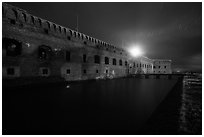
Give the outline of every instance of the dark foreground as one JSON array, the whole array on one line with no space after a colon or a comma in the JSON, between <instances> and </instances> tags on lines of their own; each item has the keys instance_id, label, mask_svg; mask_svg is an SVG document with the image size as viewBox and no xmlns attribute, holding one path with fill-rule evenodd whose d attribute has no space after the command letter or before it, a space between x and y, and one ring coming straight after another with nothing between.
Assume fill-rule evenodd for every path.
<instances>
[{"instance_id":1,"label":"dark foreground","mask_svg":"<svg viewBox=\"0 0 204 137\"><path fill-rule=\"evenodd\" d=\"M148 79L126 78L121 79L92 81L87 81L69 84L69 88L64 84L46 85L42 86L14 88L3 88L3 134L118 134L178 134L179 109L181 106L182 82L179 83L178 80L158 79ZM165 127L161 124L169 125ZM164 116L158 116L162 114Z\"/></svg>"}]
</instances>

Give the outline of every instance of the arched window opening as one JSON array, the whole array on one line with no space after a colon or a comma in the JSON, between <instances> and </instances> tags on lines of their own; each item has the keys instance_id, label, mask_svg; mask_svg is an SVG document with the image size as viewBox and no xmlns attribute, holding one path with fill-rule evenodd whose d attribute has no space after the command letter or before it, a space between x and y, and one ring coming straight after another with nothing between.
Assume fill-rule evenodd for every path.
<instances>
[{"instance_id":1,"label":"arched window opening","mask_svg":"<svg viewBox=\"0 0 204 137\"><path fill-rule=\"evenodd\" d=\"M120 58L119 63L119 65L122 66L122 60Z\"/></svg>"},{"instance_id":2,"label":"arched window opening","mask_svg":"<svg viewBox=\"0 0 204 137\"><path fill-rule=\"evenodd\" d=\"M42 23L41 19L38 19L40 27L41 25L42 27Z\"/></svg>"},{"instance_id":3,"label":"arched window opening","mask_svg":"<svg viewBox=\"0 0 204 137\"><path fill-rule=\"evenodd\" d=\"M70 69L66 69L66 74L70 74Z\"/></svg>"},{"instance_id":4,"label":"arched window opening","mask_svg":"<svg viewBox=\"0 0 204 137\"><path fill-rule=\"evenodd\" d=\"M43 60L47 60L51 58L52 52L52 51L51 47L45 45L41 45L40 47L39 45L38 54L39 58Z\"/></svg>"},{"instance_id":5,"label":"arched window opening","mask_svg":"<svg viewBox=\"0 0 204 137\"><path fill-rule=\"evenodd\" d=\"M127 66L128 62L126 60L125 62L125 66Z\"/></svg>"},{"instance_id":6,"label":"arched window opening","mask_svg":"<svg viewBox=\"0 0 204 137\"><path fill-rule=\"evenodd\" d=\"M68 63L71 59L71 52L70 51L66 51L66 60Z\"/></svg>"},{"instance_id":7,"label":"arched window opening","mask_svg":"<svg viewBox=\"0 0 204 137\"><path fill-rule=\"evenodd\" d=\"M105 57L105 64L109 64L109 58L107 57Z\"/></svg>"},{"instance_id":8,"label":"arched window opening","mask_svg":"<svg viewBox=\"0 0 204 137\"><path fill-rule=\"evenodd\" d=\"M48 32L49 34L48 29L44 28L45 35L46 34L48 34Z\"/></svg>"},{"instance_id":9,"label":"arched window opening","mask_svg":"<svg viewBox=\"0 0 204 137\"><path fill-rule=\"evenodd\" d=\"M47 67L41 67L40 70L40 76L49 76L50 74L50 69Z\"/></svg>"},{"instance_id":10,"label":"arched window opening","mask_svg":"<svg viewBox=\"0 0 204 137\"><path fill-rule=\"evenodd\" d=\"M83 62L86 63L87 62L87 58L86 54L83 54Z\"/></svg>"},{"instance_id":11,"label":"arched window opening","mask_svg":"<svg viewBox=\"0 0 204 137\"><path fill-rule=\"evenodd\" d=\"M50 30L50 24L51 23L47 22L48 27Z\"/></svg>"},{"instance_id":12,"label":"arched window opening","mask_svg":"<svg viewBox=\"0 0 204 137\"><path fill-rule=\"evenodd\" d=\"M86 69L85 70L84 68L83 73L86 74Z\"/></svg>"},{"instance_id":13,"label":"arched window opening","mask_svg":"<svg viewBox=\"0 0 204 137\"><path fill-rule=\"evenodd\" d=\"M66 37L68 38L66 39L71 40L71 37L69 36Z\"/></svg>"},{"instance_id":14,"label":"arched window opening","mask_svg":"<svg viewBox=\"0 0 204 137\"><path fill-rule=\"evenodd\" d=\"M116 60L117 59L113 58L113 65L116 65Z\"/></svg>"},{"instance_id":15,"label":"arched window opening","mask_svg":"<svg viewBox=\"0 0 204 137\"><path fill-rule=\"evenodd\" d=\"M15 56L20 55L22 50L22 46L21 42L18 41L14 39L7 38L3 38L3 42L2 45L3 43L3 48L7 49L6 50L6 55L9 56Z\"/></svg>"},{"instance_id":16,"label":"arched window opening","mask_svg":"<svg viewBox=\"0 0 204 137\"><path fill-rule=\"evenodd\" d=\"M66 36L66 28L64 28L64 33Z\"/></svg>"},{"instance_id":17,"label":"arched window opening","mask_svg":"<svg viewBox=\"0 0 204 137\"><path fill-rule=\"evenodd\" d=\"M99 64L100 64L100 56L96 55L94 57L94 63Z\"/></svg>"},{"instance_id":18,"label":"arched window opening","mask_svg":"<svg viewBox=\"0 0 204 137\"><path fill-rule=\"evenodd\" d=\"M74 36L76 37L76 32L74 32Z\"/></svg>"},{"instance_id":19,"label":"arched window opening","mask_svg":"<svg viewBox=\"0 0 204 137\"><path fill-rule=\"evenodd\" d=\"M33 16L31 16L31 20L32 24L35 24L35 21Z\"/></svg>"},{"instance_id":20,"label":"arched window opening","mask_svg":"<svg viewBox=\"0 0 204 137\"><path fill-rule=\"evenodd\" d=\"M59 25L59 31L61 34L61 27Z\"/></svg>"},{"instance_id":21,"label":"arched window opening","mask_svg":"<svg viewBox=\"0 0 204 137\"><path fill-rule=\"evenodd\" d=\"M70 32L71 37L72 36L72 32L73 31L69 30Z\"/></svg>"},{"instance_id":22,"label":"arched window opening","mask_svg":"<svg viewBox=\"0 0 204 137\"><path fill-rule=\"evenodd\" d=\"M54 24L53 23L54 31L56 31L56 25Z\"/></svg>"}]
</instances>

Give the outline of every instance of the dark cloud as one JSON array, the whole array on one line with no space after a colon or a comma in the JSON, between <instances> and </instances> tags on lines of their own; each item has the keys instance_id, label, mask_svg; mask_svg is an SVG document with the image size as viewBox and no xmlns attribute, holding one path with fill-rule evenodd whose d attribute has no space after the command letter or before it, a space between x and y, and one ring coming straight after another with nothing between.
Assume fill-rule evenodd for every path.
<instances>
[{"instance_id":1,"label":"dark cloud","mask_svg":"<svg viewBox=\"0 0 204 137\"><path fill-rule=\"evenodd\" d=\"M202 64L201 60L202 50L202 3L200 2L189 3L185 2L179 3L168 3L170 2L160 3L156 2L152 3L101 3L98 2L94 3L86 2L88 3L9 3L15 6L22 8L35 15L41 17L72 29L76 29L76 15L79 15L79 31L89 35L120 47L127 48L132 43L140 43L145 51L145 55L151 58L159 58L172 59L174 68L189 70L201 70Z\"/></svg>"}]
</instances>

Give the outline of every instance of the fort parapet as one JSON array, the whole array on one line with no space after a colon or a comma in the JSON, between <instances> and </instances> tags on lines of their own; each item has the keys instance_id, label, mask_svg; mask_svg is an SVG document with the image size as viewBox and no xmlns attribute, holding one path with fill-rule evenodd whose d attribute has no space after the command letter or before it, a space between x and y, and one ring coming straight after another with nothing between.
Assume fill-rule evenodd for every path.
<instances>
[{"instance_id":1,"label":"fort parapet","mask_svg":"<svg viewBox=\"0 0 204 137\"><path fill-rule=\"evenodd\" d=\"M93 79L123 77L132 74L150 74L154 73L171 74L171 61L167 60L153 60L146 57L134 58L129 55L128 52L118 47L100 40L62 26L30 14L24 10L18 8L2 2L2 38L2 43L3 64L2 73L4 79L44 77L59 77L69 81Z\"/></svg>"}]
</instances>

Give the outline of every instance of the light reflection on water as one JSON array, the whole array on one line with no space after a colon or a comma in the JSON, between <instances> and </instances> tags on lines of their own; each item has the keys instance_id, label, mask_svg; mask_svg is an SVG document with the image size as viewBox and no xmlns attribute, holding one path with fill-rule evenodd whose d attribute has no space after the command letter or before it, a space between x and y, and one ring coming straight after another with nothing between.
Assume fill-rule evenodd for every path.
<instances>
[{"instance_id":1,"label":"light reflection on water","mask_svg":"<svg viewBox=\"0 0 204 137\"><path fill-rule=\"evenodd\" d=\"M61 95L59 98L60 103L60 107L62 107L62 110L69 109L71 108L81 112L82 111L87 113L80 117L81 124L84 124L88 121L81 122L88 118L95 124L101 123L101 125L107 124L106 127L110 125L119 125L124 128L124 122L128 121L136 126L140 126L151 114L162 100L172 88L175 84L177 80L168 80L138 79L134 79L128 78L126 79L119 79L104 81L92 81L76 84L70 85L69 89L65 88L60 91ZM95 123L96 120L99 123Z\"/></svg>"}]
</instances>

